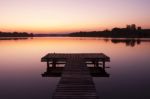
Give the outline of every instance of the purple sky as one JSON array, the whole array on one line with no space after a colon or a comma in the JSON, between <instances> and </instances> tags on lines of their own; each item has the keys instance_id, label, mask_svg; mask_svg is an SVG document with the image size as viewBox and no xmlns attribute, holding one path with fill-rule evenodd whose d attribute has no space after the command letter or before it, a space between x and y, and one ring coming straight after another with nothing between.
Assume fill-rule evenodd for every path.
<instances>
[{"instance_id":1,"label":"purple sky","mask_svg":"<svg viewBox=\"0 0 150 99\"><path fill-rule=\"evenodd\" d=\"M150 12L149 14L150 6L150 0L0 0L0 10L1 14L0 21L0 31L22 31L38 33L58 33L62 32L63 33L67 32L80 31L101 30L106 29L106 28L110 29L114 27L124 27L128 24L133 24L133 23L143 27L144 28L150 28Z\"/></svg>"}]
</instances>

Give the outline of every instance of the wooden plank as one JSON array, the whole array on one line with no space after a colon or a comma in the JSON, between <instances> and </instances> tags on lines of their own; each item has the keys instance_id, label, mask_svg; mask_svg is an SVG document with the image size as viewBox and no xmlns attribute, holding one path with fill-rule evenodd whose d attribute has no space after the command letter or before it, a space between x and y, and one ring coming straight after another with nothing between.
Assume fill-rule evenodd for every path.
<instances>
[{"instance_id":1,"label":"wooden plank","mask_svg":"<svg viewBox=\"0 0 150 99\"><path fill-rule=\"evenodd\" d=\"M83 55L68 55L69 58L66 63L61 79L58 85L54 94L53 99L98 99L98 95L96 94L96 90L91 76L90 75L88 68L87 69L85 62L84 64L84 60L80 57Z\"/></svg>"},{"instance_id":2,"label":"wooden plank","mask_svg":"<svg viewBox=\"0 0 150 99\"><path fill-rule=\"evenodd\" d=\"M64 60L67 59L72 55L72 56L77 55L81 57L81 58L90 59L97 59L101 60L104 59L106 61L110 61L110 58L103 53L56 53L58 54L54 53L50 53L48 54L43 57L42 57L41 61L43 62L54 58L59 59L59 60L64 59Z\"/></svg>"}]
</instances>

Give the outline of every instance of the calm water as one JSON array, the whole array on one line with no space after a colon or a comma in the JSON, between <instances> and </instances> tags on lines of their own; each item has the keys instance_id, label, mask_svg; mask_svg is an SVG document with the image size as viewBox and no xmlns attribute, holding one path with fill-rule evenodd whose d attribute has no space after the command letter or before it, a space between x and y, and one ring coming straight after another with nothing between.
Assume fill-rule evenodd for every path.
<instances>
[{"instance_id":1,"label":"calm water","mask_svg":"<svg viewBox=\"0 0 150 99\"><path fill-rule=\"evenodd\" d=\"M112 39L114 40L109 39L87 38L31 38L26 39L1 39L0 42L0 99L51 99L51 95L52 95L60 78L49 77L44 79L41 74L46 71L46 63L41 63L40 61L41 57L50 52L61 53L97 53L102 52L111 57L111 62L106 64L109 68L105 70L110 74L110 78L105 78L101 77L97 78L93 78L96 86L97 92L101 99L150 99L150 39L135 40L125 39Z\"/></svg>"}]
</instances>

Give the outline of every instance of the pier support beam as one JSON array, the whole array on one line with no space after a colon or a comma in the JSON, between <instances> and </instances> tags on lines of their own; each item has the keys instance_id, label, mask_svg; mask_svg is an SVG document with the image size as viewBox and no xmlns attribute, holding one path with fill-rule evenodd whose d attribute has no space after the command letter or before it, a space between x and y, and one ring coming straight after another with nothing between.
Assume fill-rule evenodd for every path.
<instances>
[{"instance_id":1,"label":"pier support beam","mask_svg":"<svg viewBox=\"0 0 150 99\"><path fill-rule=\"evenodd\" d=\"M50 64L48 59L47 64L47 70L48 72L50 68Z\"/></svg>"},{"instance_id":2,"label":"pier support beam","mask_svg":"<svg viewBox=\"0 0 150 99\"><path fill-rule=\"evenodd\" d=\"M95 61L95 67L99 67L99 62L97 61Z\"/></svg>"},{"instance_id":3,"label":"pier support beam","mask_svg":"<svg viewBox=\"0 0 150 99\"><path fill-rule=\"evenodd\" d=\"M51 67L49 65L49 61L47 61L47 68Z\"/></svg>"},{"instance_id":4,"label":"pier support beam","mask_svg":"<svg viewBox=\"0 0 150 99\"><path fill-rule=\"evenodd\" d=\"M103 70L105 70L105 60L103 60Z\"/></svg>"},{"instance_id":5,"label":"pier support beam","mask_svg":"<svg viewBox=\"0 0 150 99\"><path fill-rule=\"evenodd\" d=\"M93 59L92 62L94 65L94 67L99 67L99 61L97 59Z\"/></svg>"},{"instance_id":6,"label":"pier support beam","mask_svg":"<svg viewBox=\"0 0 150 99\"><path fill-rule=\"evenodd\" d=\"M56 59L53 59L52 62L52 68L56 68L56 63L57 63Z\"/></svg>"}]
</instances>

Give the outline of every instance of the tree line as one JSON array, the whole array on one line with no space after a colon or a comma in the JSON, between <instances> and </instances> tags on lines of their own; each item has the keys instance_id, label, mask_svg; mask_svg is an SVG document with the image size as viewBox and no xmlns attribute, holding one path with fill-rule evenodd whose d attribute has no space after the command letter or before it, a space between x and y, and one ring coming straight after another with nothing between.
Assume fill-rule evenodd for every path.
<instances>
[{"instance_id":1,"label":"tree line","mask_svg":"<svg viewBox=\"0 0 150 99\"><path fill-rule=\"evenodd\" d=\"M137 27L133 24L134 25L129 26L128 24L126 28L114 28L111 30L97 31L83 32L84 31L71 33L70 32L69 36L74 37L100 37L115 38L150 38L150 29L143 29L140 27L135 28Z\"/></svg>"},{"instance_id":2,"label":"tree line","mask_svg":"<svg viewBox=\"0 0 150 99\"><path fill-rule=\"evenodd\" d=\"M33 37L33 33L21 32L0 32L0 37Z\"/></svg>"}]
</instances>

